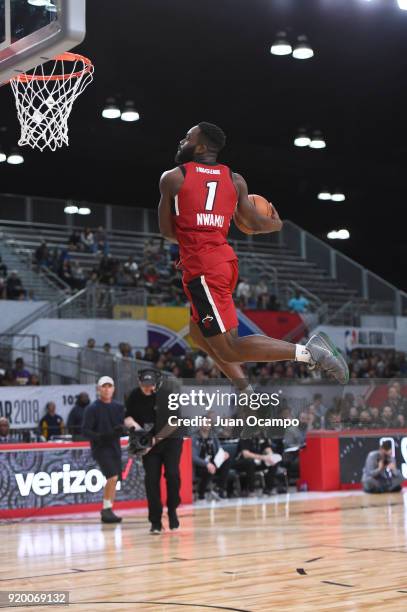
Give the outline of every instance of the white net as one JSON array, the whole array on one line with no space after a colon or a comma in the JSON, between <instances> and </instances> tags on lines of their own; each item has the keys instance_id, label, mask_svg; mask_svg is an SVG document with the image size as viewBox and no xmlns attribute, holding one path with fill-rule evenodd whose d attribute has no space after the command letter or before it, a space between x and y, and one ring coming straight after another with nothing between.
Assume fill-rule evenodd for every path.
<instances>
[{"instance_id":1,"label":"white net","mask_svg":"<svg viewBox=\"0 0 407 612\"><path fill-rule=\"evenodd\" d=\"M54 151L58 148L69 144L68 129L68 121L75 100L93 80L94 67L91 62L82 56L69 53L65 53L51 62L38 66L28 73L19 75L10 81L16 102L17 114L21 127L21 136L18 142L20 146L26 145L43 150L48 148Z\"/></svg>"}]
</instances>

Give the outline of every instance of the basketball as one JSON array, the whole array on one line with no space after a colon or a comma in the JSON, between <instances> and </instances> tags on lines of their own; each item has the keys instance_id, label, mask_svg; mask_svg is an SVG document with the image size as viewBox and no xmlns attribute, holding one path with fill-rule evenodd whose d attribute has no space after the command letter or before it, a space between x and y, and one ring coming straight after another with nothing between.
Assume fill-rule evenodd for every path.
<instances>
[{"instance_id":1,"label":"basketball","mask_svg":"<svg viewBox=\"0 0 407 612\"><path fill-rule=\"evenodd\" d=\"M266 217L272 217L274 210L272 205L267 199L260 195L254 194L248 196L249 200L256 209L258 213ZM238 219L236 213L233 217L235 224L239 230L243 233L250 235L255 232L249 228L242 222Z\"/></svg>"}]
</instances>

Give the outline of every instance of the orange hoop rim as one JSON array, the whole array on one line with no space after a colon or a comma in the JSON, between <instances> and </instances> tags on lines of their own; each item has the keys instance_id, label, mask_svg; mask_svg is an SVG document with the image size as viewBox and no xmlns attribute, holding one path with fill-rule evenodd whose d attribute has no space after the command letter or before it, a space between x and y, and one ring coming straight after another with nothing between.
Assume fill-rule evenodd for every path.
<instances>
[{"instance_id":1,"label":"orange hoop rim","mask_svg":"<svg viewBox=\"0 0 407 612\"><path fill-rule=\"evenodd\" d=\"M94 67L90 59L82 55L69 52L66 52L55 57L53 61L66 61L75 62L79 61L83 62L84 66L82 70L73 73L67 74L40 75L23 73L12 78L12 80L16 80L22 83L28 83L34 81L40 81L44 82L51 81L57 81L59 80L64 81L73 78L80 78L86 73L91 73Z\"/></svg>"}]
</instances>

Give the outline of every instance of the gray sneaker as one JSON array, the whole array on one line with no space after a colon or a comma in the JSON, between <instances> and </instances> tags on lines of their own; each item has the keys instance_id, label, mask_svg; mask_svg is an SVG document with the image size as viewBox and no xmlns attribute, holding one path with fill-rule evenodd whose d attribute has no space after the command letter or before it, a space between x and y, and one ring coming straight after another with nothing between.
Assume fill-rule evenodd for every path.
<instances>
[{"instance_id":1,"label":"gray sneaker","mask_svg":"<svg viewBox=\"0 0 407 612\"><path fill-rule=\"evenodd\" d=\"M319 332L311 337L305 346L309 351L311 355L312 361L309 365L310 369L317 367L329 373L341 384L346 385L349 381L349 371L347 363L340 352L327 335L323 332Z\"/></svg>"}]
</instances>

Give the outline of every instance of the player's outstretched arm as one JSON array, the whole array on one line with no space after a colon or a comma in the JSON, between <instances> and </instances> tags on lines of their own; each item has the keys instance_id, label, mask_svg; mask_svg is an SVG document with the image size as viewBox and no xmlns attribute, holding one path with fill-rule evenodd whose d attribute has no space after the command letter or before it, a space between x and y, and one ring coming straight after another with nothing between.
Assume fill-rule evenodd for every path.
<instances>
[{"instance_id":1,"label":"player's outstretched arm","mask_svg":"<svg viewBox=\"0 0 407 612\"><path fill-rule=\"evenodd\" d=\"M275 208L274 209L274 213L272 217L267 217L259 214L251 203L248 198L248 188L246 182L240 174L234 174L234 182L238 191L238 202L235 214L237 221L254 231L254 233L269 233L279 231L281 230L283 224Z\"/></svg>"},{"instance_id":2,"label":"player's outstretched arm","mask_svg":"<svg viewBox=\"0 0 407 612\"><path fill-rule=\"evenodd\" d=\"M159 224L160 231L164 238L172 242L177 243L174 225L172 208L174 199L178 192L183 180L182 172L177 168L166 172L161 176L160 183L160 190L161 196L158 208Z\"/></svg>"}]
</instances>

